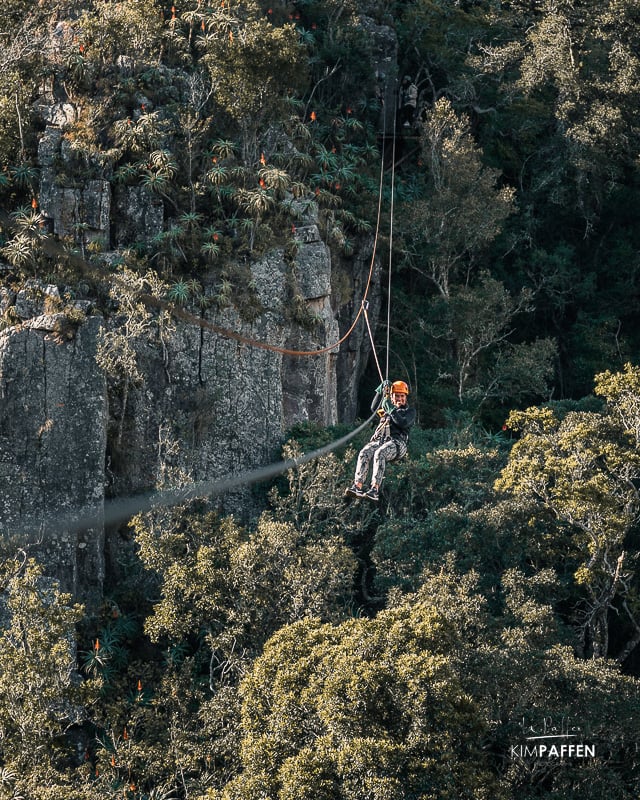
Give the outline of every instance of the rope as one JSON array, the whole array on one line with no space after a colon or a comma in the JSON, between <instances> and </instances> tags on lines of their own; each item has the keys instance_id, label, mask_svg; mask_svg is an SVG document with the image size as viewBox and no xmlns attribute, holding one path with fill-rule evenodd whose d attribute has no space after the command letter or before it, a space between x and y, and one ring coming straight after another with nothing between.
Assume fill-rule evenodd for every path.
<instances>
[{"instance_id":1,"label":"rope","mask_svg":"<svg viewBox=\"0 0 640 800\"><path fill-rule=\"evenodd\" d=\"M94 528L119 524L138 514L182 504L196 498L212 497L245 486L271 479L291 469L295 469L311 461L326 455L348 443L370 424L377 415L373 414L354 430L342 437L309 453L243 472L239 475L220 480L202 481L180 488L152 492L147 494L105 501L104 508L85 509L59 517L51 527L47 526L47 534L54 534L66 532L77 533ZM43 525L41 520L22 521L21 528L12 530L13 535L28 535Z\"/></svg>"},{"instance_id":2,"label":"rope","mask_svg":"<svg viewBox=\"0 0 640 800\"><path fill-rule=\"evenodd\" d=\"M393 240L394 203L395 185L395 163L396 141L397 106L394 102L393 128L394 132L392 146L392 168L391 191L390 218L389 257L387 298L386 368L384 377L379 361L372 331L367 312L369 304L365 297L362 302L362 308L377 370L382 384L388 378L389 370L390 332L391 297L392 256ZM386 114L383 114L383 167L384 165L384 144L386 132ZM379 197L382 197L382 183L380 187ZM380 212L378 218L378 227L380 219Z\"/></svg>"},{"instance_id":3,"label":"rope","mask_svg":"<svg viewBox=\"0 0 640 800\"><path fill-rule=\"evenodd\" d=\"M397 102L394 106L394 132L392 148L391 196L390 201L390 223L389 246L388 284L387 291L387 316L386 339L386 353L385 378L388 379L389 371L390 337L391 311L391 289L393 246L394 203L395 191L395 162L396 146Z\"/></svg>"},{"instance_id":4,"label":"rope","mask_svg":"<svg viewBox=\"0 0 640 800\"><path fill-rule=\"evenodd\" d=\"M308 357L321 355L336 349L347 340L355 328L363 312L362 303L354 320L344 335L333 344L313 350L295 350L274 345L242 335L225 327L217 325L177 307L173 304L146 293L137 295L138 300L147 306L164 310L185 322L213 332L220 336L238 341L249 346L295 357ZM44 252L51 257L62 257L85 274L100 282L104 281L105 275L76 254L70 253L59 243L47 237L38 237ZM376 227L370 264L362 302L366 301L370 290L378 244L381 216L383 178L384 180L384 148L382 149L381 159ZM0 210L0 222L7 227L14 228L15 224L7 214ZM117 282L119 278L115 275L111 275L109 280Z\"/></svg>"},{"instance_id":5,"label":"rope","mask_svg":"<svg viewBox=\"0 0 640 800\"><path fill-rule=\"evenodd\" d=\"M391 294L392 260L395 181L395 164L396 138L395 131L397 107L394 103L394 133L392 147L392 167L391 190L390 215L389 258L387 295L387 315L386 338L386 359L385 374L383 375L377 353L373 335L367 312L369 304L365 297L362 302L362 308L371 345L373 355L381 383L388 379L389 371L390 336ZM386 115L383 115L384 122L383 133L383 144L386 128ZM380 197L382 192L380 187Z\"/></svg>"},{"instance_id":6,"label":"rope","mask_svg":"<svg viewBox=\"0 0 640 800\"><path fill-rule=\"evenodd\" d=\"M238 341L248 346L295 357L302 357L317 356L334 350L347 340L353 331L365 309L364 307L370 290L378 244L381 218L382 200L382 192L384 176L384 147L382 147L376 225L370 265L363 298L357 314L351 325L344 335L336 343L314 350L295 350L274 345L251 338L210 322L201 317L196 316L172 304L148 294L139 295L138 299L146 305L165 310L183 321L210 331L218 335Z\"/></svg>"},{"instance_id":7,"label":"rope","mask_svg":"<svg viewBox=\"0 0 640 800\"><path fill-rule=\"evenodd\" d=\"M368 332L374 358L380 379L382 384L386 378L383 377L375 346L374 340L367 312L368 302L365 304L363 301L364 316Z\"/></svg>"}]
</instances>

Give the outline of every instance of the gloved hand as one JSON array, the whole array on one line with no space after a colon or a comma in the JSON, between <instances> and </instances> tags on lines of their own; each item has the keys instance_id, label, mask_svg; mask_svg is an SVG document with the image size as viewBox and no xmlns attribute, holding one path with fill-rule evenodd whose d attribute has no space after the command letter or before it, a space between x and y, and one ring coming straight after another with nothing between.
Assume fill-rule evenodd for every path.
<instances>
[{"instance_id":1,"label":"gloved hand","mask_svg":"<svg viewBox=\"0 0 640 800\"><path fill-rule=\"evenodd\" d=\"M390 380L387 379L380 384L376 389L376 393L381 394L388 394L392 385Z\"/></svg>"},{"instance_id":2,"label":"gloved hand","mask_svg":"<svg viewBox=\"0 0 640 800\"><path fill-rule=\"evenodd\" d=\"M392 402L389 397L384 397L381 406L383 410L387 413L391 413L395 408L394 404Z\"/></svg>"}]
</instances>

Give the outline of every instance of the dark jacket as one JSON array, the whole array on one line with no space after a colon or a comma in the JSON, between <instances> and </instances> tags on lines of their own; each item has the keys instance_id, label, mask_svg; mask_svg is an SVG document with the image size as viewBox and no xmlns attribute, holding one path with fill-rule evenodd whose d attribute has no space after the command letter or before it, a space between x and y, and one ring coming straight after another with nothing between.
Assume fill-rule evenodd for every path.
<instances>
[{"instance_id":1,"label":"dark jacket","mask_svg":"<svg viewBox=\"0 0 640 800\"><path fill-rule=\"evenodd\" d=\"M406 442L408 439L410 429L414 425L416 417L416 409L404 406L404 408L396 407L390 413L386 412L382 415L372 438L377 439L386 439L386 429L388 425L388 435L392 438ZM372 402L371 407L372 412L376 412L382 403L383 399L383 395L377 392Z\"/></svg>"}]
</instances>

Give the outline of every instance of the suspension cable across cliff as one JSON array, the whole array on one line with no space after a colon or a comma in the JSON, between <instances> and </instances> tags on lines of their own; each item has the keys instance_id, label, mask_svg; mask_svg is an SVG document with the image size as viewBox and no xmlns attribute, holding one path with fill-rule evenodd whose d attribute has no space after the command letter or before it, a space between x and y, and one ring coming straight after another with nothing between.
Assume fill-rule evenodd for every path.
<instances>
[{"instance_id":1,"label":"suspension cable across cliff","mask_svg":"<svg viewBox=\"0 0 640 800\"><path fill-rule=\"evenodd\" d=\"M238 488L271 479L291 469L295 469L309 462L327 455L347 444L369 425L376 415L372 415L351 432L311 452L256 468L221 479L197 482L180 487L105 501L104 506L83 509L58 516L45 526L47 534L76 533L94 528L117 525L139 514L183 504L197 498L213 497ZM8 531L8 535L29 535L42 527L42 520L23 520L19 526Z\"/></svg>"}]
</instances>

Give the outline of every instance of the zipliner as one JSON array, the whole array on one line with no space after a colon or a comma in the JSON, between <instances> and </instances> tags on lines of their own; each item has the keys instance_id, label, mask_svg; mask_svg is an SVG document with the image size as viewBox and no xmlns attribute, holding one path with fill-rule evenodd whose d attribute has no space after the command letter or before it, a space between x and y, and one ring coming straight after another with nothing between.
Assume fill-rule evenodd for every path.
<instances>
[{"instance_id":1,"label":"zipliner","mask_svg":"<svg viewBox=\"0 0 640 800\"><path fill-rule=\"evenodd\" d=\"M345 495L360 498L364 497L374 502L379 500L379 492L387 462L399 460L406 454L409 432L415 422L416 410L407 406L408 386L404 381L391 382L387 380L378 387L371 406L372 412L376 412L380 418L375 431L368 444L363 447L358 456L353 485L345 491ZM373 461L372 477L370 488L365 491L364 486L371 461Z\"/></svg>"}]
</instances>

